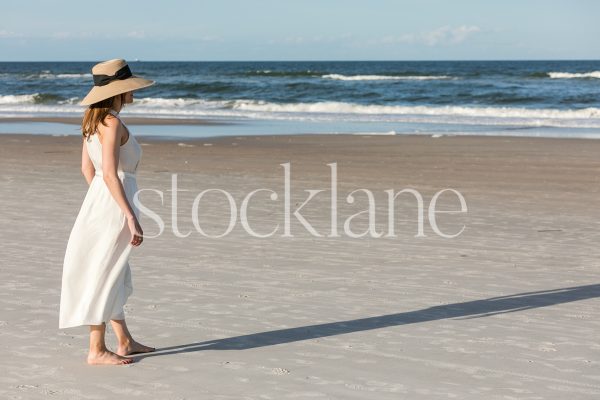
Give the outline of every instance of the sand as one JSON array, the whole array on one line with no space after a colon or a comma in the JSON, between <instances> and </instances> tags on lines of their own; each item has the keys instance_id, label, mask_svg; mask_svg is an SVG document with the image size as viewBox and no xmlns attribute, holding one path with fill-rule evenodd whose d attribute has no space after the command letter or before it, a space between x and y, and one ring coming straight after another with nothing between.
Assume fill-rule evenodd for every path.
<instances>
[{"instance_id":1,"label":"sand","mask_svg":"<svg viewBox=\"0 0 600 400\"><path fill-rule=\"evenodd\" d=\"M600 141L577 139L328 135L234 137L166 142L140 137L144 152L138 176L138 187L163 192L164 206L156 192L142 192L142 201L166 222L165 231L154 239L158 225L147 215L141 220L147 239L131 256L134 292L125 310L132 334L143 343L160 348L156 354L137 357L133 366L95 367L85 365L88 339L87 327L58 330L58 309L63 256L68 236L88 186L79 171L81 148L80 138L27 135L0 135L2 269L0 282L0 399L111 399L116 397L171 399L596 399L600 394L600 303L598 248ZM441 232L463 232L452 240L436 235L425 213L424 236L417 236L415 203L407 199L396 206L396 237L351 237L342 233L345 219L367 207L364 193L355 193L355 204L347 204L346 195L359 188L370 189L375 201L375 231L387 231L386 190L417 189L427 207L436 192L451 187L465 196L468 212L437 216ZM240 209L244 196L254 190L267 187L281 196L273 202L261 191L248 203L251 228L265 234L279 226L276 235L262 239L249 235L238 219L232 232L221 238L208 238L197 232L191 220L194 197L210 187L228 191ZM215 235L226 231L230 212L223 195L213 191L204 196L197 214L205 232ZM323 237L313 236L292 216L290 237L283 236L284 163L291 167L291 211L308 198L308 190L324 190L302 209L302 214ZM326 237L331 228L330 163L336 162L338 178L338 237ZM189 237L176 237L171 228L171 184L176 173L178 186L178 229ZM447 193L438 199L438 209L458 210L458 201ZM351 222L354 233L366 230L366 213ZM114 335L109 330L108 343L114 350Z\"/></svg>"}]
</instances>

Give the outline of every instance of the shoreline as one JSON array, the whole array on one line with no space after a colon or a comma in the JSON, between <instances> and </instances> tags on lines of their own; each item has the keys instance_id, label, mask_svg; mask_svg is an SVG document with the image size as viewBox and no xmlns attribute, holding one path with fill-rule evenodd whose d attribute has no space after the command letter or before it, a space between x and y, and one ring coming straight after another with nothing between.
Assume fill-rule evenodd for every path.
<instances>
[{"instance_id":1,"label":"shoreline","mask_svg":"<svg viewBox=\"0 0 600 400\"><path fill-rule=\"evenodd\" d=\"M130 125L231 125L236 123L232 121L219 121L207 119L190 118L150 117L127 117L127 124ZM71 125L75 125L79 126L81 123L81 117L43 117L0 117L0 123L54 123Z\"/></svg>"},{"instance_id":2,"label":"shoreline","mask_svg":"<svg viewBox=\"0 0 600 400\"><path fill-rule=\"evenodd\" d=\"M597 142L600 137L596 138L586 137L558 137L524 136L470 134L441 134L433 133L429 134L423 133L418 134L412 133L383 134L373 133L300 133L286 134L276 133L274 134L236 134L205 136L183 136L159 135L133 134L137 139L149 142L166 143L182 142L199 143L210 141L232 141L249 138L281 140L286 140L296 138L317 138L321 140L332 137L352 138L356 137L367 138L391 138L391 140L401 140L401 138L417 138L435 140L451 139L460 140L484 140L492 141L496 140L505 141L515 140L530 141L559 141L562 143L572 141L581 142L579 141ZM11 140L25 138L80 138L81 134L26 133L4 133L0 132L0 143L4 137Z\"/></svg>"},{"instance_id":3,"label":"shoreline","mask_svg":"<svg viewBox=\"0 0 600 400\"><path fill-rule=\"evenodd\" d=\"M125 120L127 125L137 126L135 136L163 140L191 140L205 138L240 136L294 136L301 135L316 136L320 135L333 136L420 136L436 138L447 137L547 138L558 139L600 139L600 130L587 128L570 129L555 127L543 127L528 129L515 129L499 126L438 125L434 124L422 126L390 122L380 123L317 121L299 121L280 119L216 119L161 117L146 117L128 116ZM49 117L0 117L0 135L12 134L25 135L29 134L55 136L79 136L81 118L77 117Z\"/></svg>"}]
</instances>

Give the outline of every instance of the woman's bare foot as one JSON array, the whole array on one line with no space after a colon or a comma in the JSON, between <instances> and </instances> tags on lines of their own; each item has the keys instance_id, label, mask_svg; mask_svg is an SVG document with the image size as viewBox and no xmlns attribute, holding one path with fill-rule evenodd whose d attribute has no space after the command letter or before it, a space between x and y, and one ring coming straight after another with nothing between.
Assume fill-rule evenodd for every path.
<instances>
[{"instance_id":1,"label":"woman's bare foot","mask_svg":"<svg viewBox=\"0 0 600 400\"><path fill-rule=\"evenodd\" d=\"M88 364L93 365L114 365L131 364L133 361L133 359L124 357L114 353L108 350L96 352L93 353L91 351L88 355L87 360Z\"/></svg>"},{"instance_id":2,"label":"woman's bare foot","mask_svg":"<svg viewBox=\"0 0 600 400\"><path fill-rule=\"evenodd\" d=\"M119 345L116 353L121 356L126 356L135 354L152 352L156 350L155 348L143 345L135 341L131 341L126 343Z\"/></svg>"}]
</instances>

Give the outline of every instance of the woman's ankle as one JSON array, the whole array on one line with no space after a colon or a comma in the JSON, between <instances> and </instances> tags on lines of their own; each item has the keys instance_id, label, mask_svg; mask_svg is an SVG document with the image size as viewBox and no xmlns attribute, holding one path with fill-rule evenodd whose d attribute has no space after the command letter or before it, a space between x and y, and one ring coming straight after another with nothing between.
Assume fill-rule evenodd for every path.
<instances>
[{"instance_id":1,"label":"woman's ankle","mask_svg":"<svg viewBox=\"0 0 600 400\"><path fill-rule=\"evenodd\" d=\"M131 337L127 338L121 339L118 340L118 346L121 347L125 347L133 343L134 343L134 339Z\"/></svg>"},{"instance_id":2,"label":"woman's ankle","mask_svg":"<svg viewBox=\"0 0 600 400\"><path fill-rule=\"evenodd\" d=\"M108 352L108 350L105 345L104 347L99 346L89 347L89 355L101 354L107 352Z\"/></svg>"}]
</instances>

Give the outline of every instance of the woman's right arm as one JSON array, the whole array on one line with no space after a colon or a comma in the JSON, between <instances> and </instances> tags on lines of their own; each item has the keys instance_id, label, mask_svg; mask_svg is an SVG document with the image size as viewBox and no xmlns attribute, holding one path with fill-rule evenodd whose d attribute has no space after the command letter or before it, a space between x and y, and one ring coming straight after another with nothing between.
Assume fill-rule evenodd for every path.
<instances>
[{"instance_id":1,"label":"woman's right arm","mask_svg":"<svg viewBox=\"0 0 600 400\"><path fill-rule=\"evenodd\" d=\"M120 144L125 130L121 125L119 120L111 116L105 119L106 126L99 124L98 128L102 135L102 167L103 179L113 197L125 215L132 235L132 244L137 245L141 244L141 240L137 240L136 236L141 238L143 233L136 216L131 206L128 201L121 181L117 172L119 161Z\"/></svg>"}]
</instances>

